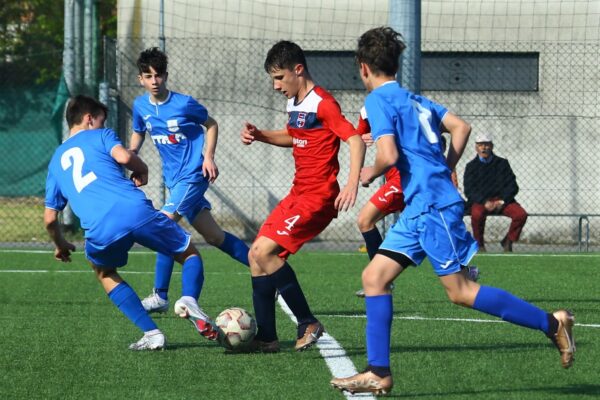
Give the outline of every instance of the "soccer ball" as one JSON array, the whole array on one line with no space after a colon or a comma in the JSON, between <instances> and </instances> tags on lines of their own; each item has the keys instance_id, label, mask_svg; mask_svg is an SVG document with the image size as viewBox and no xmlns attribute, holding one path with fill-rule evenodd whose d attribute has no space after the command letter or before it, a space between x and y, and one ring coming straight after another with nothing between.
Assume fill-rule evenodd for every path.
<instances>
[{"instance_id":1,"label":"soccer ball","mask_svg":"<svg viewBox=\"0 0 600 400\"><path fill-rule=\"evenodd\" d=\"M242 308L236 307L232 307L221 312L217 317L215 321L217 325L224 334L225 338L224 344L227 348L232 349L242 348L244 346L250 343L256 335L257 327L256 322L252 315Z\"/></svg>"}]
</instances>

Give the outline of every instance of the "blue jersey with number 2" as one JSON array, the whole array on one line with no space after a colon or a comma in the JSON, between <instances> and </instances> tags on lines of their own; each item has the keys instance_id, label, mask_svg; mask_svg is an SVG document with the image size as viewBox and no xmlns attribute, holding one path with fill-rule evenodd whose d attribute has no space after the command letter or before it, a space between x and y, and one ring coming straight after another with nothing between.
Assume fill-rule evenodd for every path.
<instances>
[{"instance_id":1,"label":"blue jersey with number 2","mask_svg":"<svg viewBox=\"0 0 600 400\"><path fill-rule=\"evenodd\" d=\"M404 196L407 206L404 212L413 216L426 212L432 207L439 209L463 200L451 180L451 174L440 146L440 129L442 120L447 112L446 108L422 96L416 95L404 89L395 80L375 88L366 98L365 105L371 128L372 137L376 141L382 136L393 135L399 151L399 158L396 165L400 172Z\"/></svg>"},{"instance_id":2,"label":"blue jersey with number 2","mask_svg":"<svg viewBox=\"0 0 600 400\"><path fill-rule=\"evenodd\" d=\"M83 130L68 139L57 148L50 162L46 186L45 207L62 211L68 202L79 219L84 230L86 239L98 247L106 246L147 222L154 217L156 211L143 192L134 185L124 174L122 168L111 155L113 148L122 145L115 132L109 129L98 129L94 130Z\"/></svg>"}]
</instances>

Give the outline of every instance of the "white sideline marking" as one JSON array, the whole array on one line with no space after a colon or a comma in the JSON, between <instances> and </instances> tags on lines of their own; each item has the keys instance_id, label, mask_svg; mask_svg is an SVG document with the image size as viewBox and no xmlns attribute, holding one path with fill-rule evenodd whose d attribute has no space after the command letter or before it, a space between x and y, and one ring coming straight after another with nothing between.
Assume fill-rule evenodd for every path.
<instances>
[{"instance_id":1,"label":"white sideline marking","mask_svg":"<svg viewBox=\"0 0 600 400\"><path fill-rule=\"evenodd\" d=\"M394 316L393 319L398 320L446 321L457 322L490 323L508 323L505 321L499 320L468 318L433 317L411 316ZM327 353L327 357L342 357L346 354L343 349L336 340L325 332L323 338L317 342L317 346L321 349L321 343L327 343L329 338L332 340L330 347L324 346L325 349L341 350L341 353ZM0 273L48 273L52 272L59 273L91 273L91 270L0 270ZM279 296L279 304L289 317L296 323L298 322L284 300ZM320 314L327 317L334 318L359 318L364 319L367 315L350 315ZM154 274L154 271L127 271L123 270L118 273L125 274ZM575 323L575 327L600 328L600 324L587 324ZM205 272L205 274L217 275L220 274L232 274L229 272ZM354 368L354 372L350 372L343 371L341 376L346 376L358 373ZM181 274L181 271L174 271L173 274ZM239 272L235 274L244 274L248 272ZM322 350L321 354L327 359ZM334 373L337 378L339 376Z\"/></svg>"},{"instance_id":2,"label":"white sideline marking","mask_svg":"<svg viewBox=\"0 0 600 400\"><path fill-rule=\"evenodd\" d=\"M344 349L333 337L325 331L316 344L329 369L335 378L354 375L358 373L352 361L347 357ZM297 320L282 297L278 295L278 302L281 308L293 322L297 324ZM358 393L353 395L348 392L342 392L349 399L359 398L364 399L377 399L369 393ZM333 388L330 390L338 390Z\"/></svg>"},{"instance_id":3,"label":"white sideline marking","mask_svg":"<svg viewBox=\"0 0 600 400\"><path fill-rule=\"evenodd\" d=\"M406 316L394 316L393 319L396 320L407 320L430 321L440 321L463 322L486 323L508 323L508 322L501 320L480 319L470 318L461 318L439 317ZM319 314L331 318L341 318L366 319L366 315L347 315L325 314ZM587 324L575 323L575 326L579 327L600 328L600 324Z\"/></svg>"},{"instance_id":4,"label":"white sideline marking","mask_svg":"<svg viewBox=\"0 0 600 400\"><path fill-rule=\"evenodd\" d=\"M48 273L52 272L57 273L93 273L92 268L84 270L1 270L0 268L0 273ZM237 272L233 273L229 272L225 272L205 271L204 274L207 275L218 275L225 274L229 275L233 274L240 275L246 275L249 273L247 271L243 272ZM144 274L142 275L150 274L154 275L154 271L131 271L119 269L119 274ZM173 271L172 274L175 275L181 275L181 271Z\"/></svg>"},{"instance_id":5,"label":"white sideline marking","mask_svg":"<svg viewBox=\"0 0 600 400\"><path fill-rule=\"evenodd\" d=\"M600 254L596 253L562 253L558 254L544 253L486 253L484 254L476 254L480 257L484 257L488 258L493 257L502 257L506 258L515 257L565 257L570 258L574 257L589 258L599 258ZM54 250L32 250L10 249L0 249L0 253L14 253L47 254L53 254ZM357 252L327 252L326 254L334 256L356 256L364 253ZM155 251L139 250L134 250L129 253L129 255L142 254L155 254ZM319 252L311 252L309 251L304 254L312 255L319 254Z\"/></svg>"}]
</instances>

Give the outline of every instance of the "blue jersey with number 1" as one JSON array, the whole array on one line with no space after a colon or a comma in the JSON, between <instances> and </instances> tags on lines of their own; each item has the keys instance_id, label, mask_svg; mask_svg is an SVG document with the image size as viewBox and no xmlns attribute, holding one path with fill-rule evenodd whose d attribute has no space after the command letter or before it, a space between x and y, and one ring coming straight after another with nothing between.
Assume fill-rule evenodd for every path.
<instances>
[{"instance_id":1,"label":"blue jersey with number 1","mask_svg":"<svg viewBox=\"0 0 600 400\"><path fill-rule=\"evenodd\" d=\"M121 144L114 131L107 129L81 130L58 147L50 161L46 187L45 207L62 211L68 202L75 214L79 218L87 240L101 248L122 237L152 219L157 212L143 192L139 189L125 176L121 167L111 155L113 148Z\"/></svg>"},{"instance_id":2,"label":"blue jersey with number 1","mask_svg":"<svg viewBox=\"0 0 600 400\"><path fill-rule=\"evenodd\" d=\"M365 106L371 128L372 137L376 142L381 136L394 135L399 152L399 158L396 166L400 172L405 202L407 206L403 213L407 213L407 216L415 216L428 211L431 207L440 208L463 201L451 180L451 174L440 146L440 128L447 109L422 96L416 95L404 89L395 80L390 82L376 88L366 97Z\"/></svg>"}]
</instances>

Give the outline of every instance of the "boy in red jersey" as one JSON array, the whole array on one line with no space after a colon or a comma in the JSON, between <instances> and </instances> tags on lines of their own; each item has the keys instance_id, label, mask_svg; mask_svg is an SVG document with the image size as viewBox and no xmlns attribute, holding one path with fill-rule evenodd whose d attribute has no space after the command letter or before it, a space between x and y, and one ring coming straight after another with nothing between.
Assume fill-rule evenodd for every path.
<instances>
[{"instance_id":1,"label":"boy in red jersey","mask_svg":"<svg viewBox=\"0 0 600 400\"><path fill-rule=\"evenodd\" d=\"M373 258L383 240L379 231L376 226L376 223L389 214L402 211L405 207L404 197L401 184L400 175L397 168L391 167L385 174L385 184L378 189L360 211L358 216L357 223L359 229L364 239L369 259ZM366 145L370 146L374 143L370 133L371 132L365 108L361 107L360 116L357 129ZM361 296L358 292L357 295Z\"/></svg>"},{"instance_id":2,"label":"boy in red jersey","mask_svg":"<svg viewBox=\"0 0 600 400\"><path fill-rule=\"evenodd\" d=\"M331 94L315 84L310 76L302 49L294 43L287 41L280 41L269 50L264 65L273 82L273 88L288 97L287 110L289 118L286 127L280 130L261 130L247 122L241 132L241 141L247 145L258 141L282 147L292 147L296 170L290 193L280 202L265 221L250 249L249 258L252 280L254 309L258 327L258 332L252 346L254 350L265 352L277 352L279 348L275 324L275 294L277 289L298 320L298 332L295 350L301 351L311 347L324 332L324 327L312 314L294 272L286 260L288 255L296 253L302 245L322 232L337 215L338 210L346 211L353 206L356 200L360 170L364 160L365 146L360 136L351 123L344 118L338 104ZM340 138L350 145L350 169L347 185L341 191L337 180L339 165L337 156L340 147Z\"/></svg>"}]
</instances>

